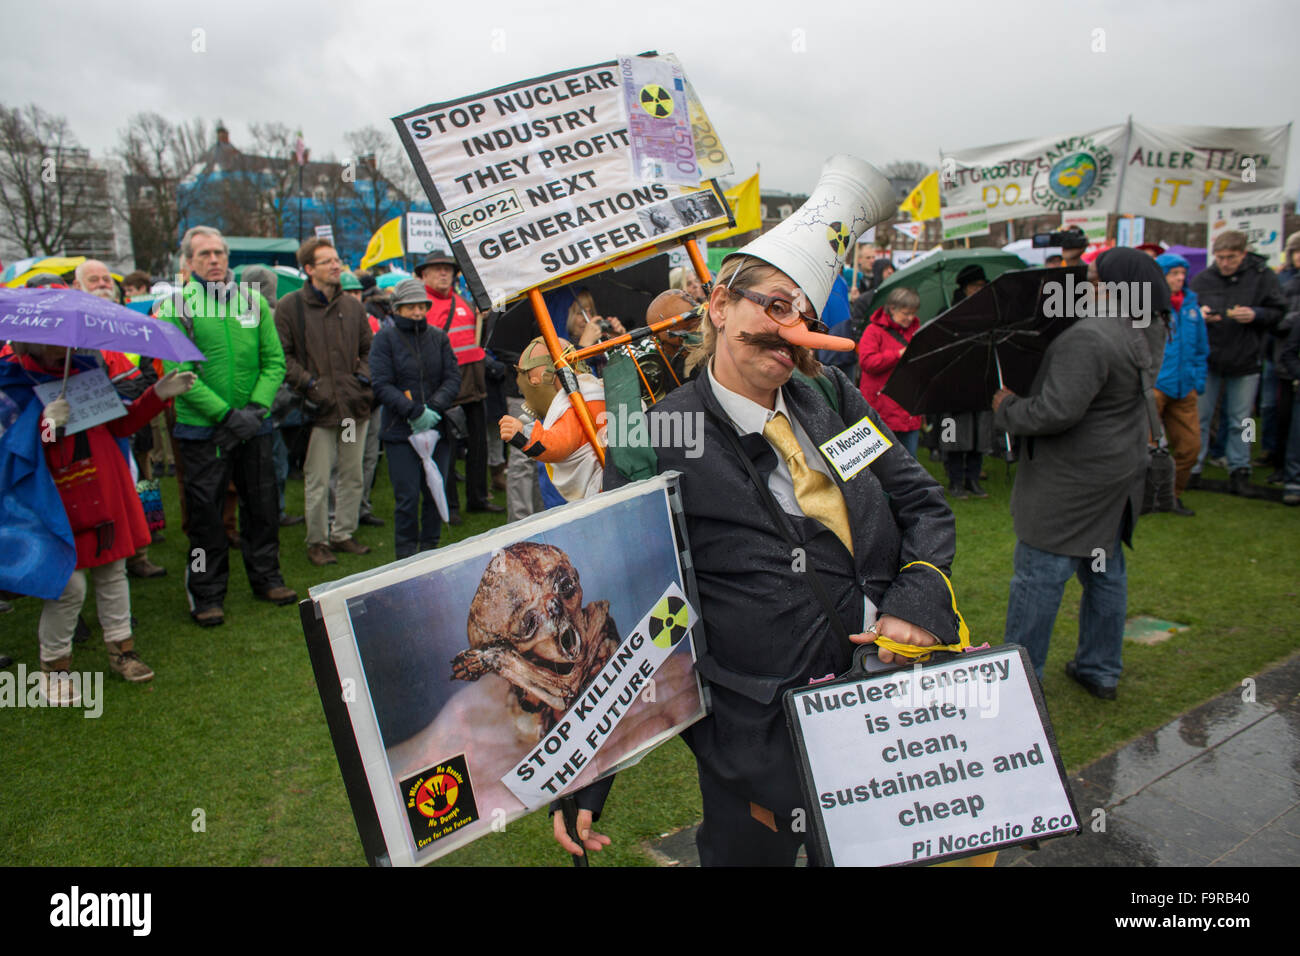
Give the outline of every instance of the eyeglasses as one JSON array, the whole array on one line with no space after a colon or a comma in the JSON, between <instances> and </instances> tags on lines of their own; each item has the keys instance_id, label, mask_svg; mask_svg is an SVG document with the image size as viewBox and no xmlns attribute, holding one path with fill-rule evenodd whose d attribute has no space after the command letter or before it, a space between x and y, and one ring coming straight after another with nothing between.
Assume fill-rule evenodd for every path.
<instances>
[{"instance_id":1,"label":"eyeglasses","mask_svg":"<svg viewBox=\"0 0 1300 956\"><path fill-rule=\"evenodd\" d=\"M337 257L332 257L327 259L313 262L312 265L317 268L335 265L341 265L341 260Z\"/></svg>"},{"instance_id":2,"label":"eyeglasses","mask_svg":"<svg viewBox=\"0 0 1300 956\"><path fill-rule=\"evenodd\" d=\"M825 331L825 326L810 313L797 311L789 299L764 295L749 290L737 289L729 289L731 294L742 297L760 306L770 318L779 325L787 327L793 326L802 321L810 324L814 331Z\"/></svg>"}]
</instances>

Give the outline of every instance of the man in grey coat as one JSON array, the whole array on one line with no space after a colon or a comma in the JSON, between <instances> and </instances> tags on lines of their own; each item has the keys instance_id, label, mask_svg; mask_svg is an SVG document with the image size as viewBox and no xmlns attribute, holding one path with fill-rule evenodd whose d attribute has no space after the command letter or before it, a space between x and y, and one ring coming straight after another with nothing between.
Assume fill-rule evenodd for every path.
<instances>
[{"instance_id":1,"label":"man in grey coat","mask_svg":"<svg viewBox=\"0 0 1300 956\"><path fill-rule=\"evenodd\" d=\"M1097 314L1079 320L1050 344L1029 396L1021 397L1003 389L993 397L995 426L1022 438L1022 451L1011 501L1017 544L1006 619L1005 642L1024 644L1041 680L1052 631L1066 581L1076 574L1082 585L1077 653L1065 672L1096 697L1114 700L1119 677L1127 600L1127 578L1122 543L1129 544L1142 499L1148 454L1149 423L1144 391L1154 381L1163 347L1164 323L1159 314L1168 312L1167 288L1153 259L1132 249L1114 249L1100 257L1089 277L1096 281L1098 272L1111 294L1109 303L1099 296ZM1114 295L1120 283L1128 284L1129 300L1145 303L1145 313L1116 314Z\"/></svg>"}]
</instances>

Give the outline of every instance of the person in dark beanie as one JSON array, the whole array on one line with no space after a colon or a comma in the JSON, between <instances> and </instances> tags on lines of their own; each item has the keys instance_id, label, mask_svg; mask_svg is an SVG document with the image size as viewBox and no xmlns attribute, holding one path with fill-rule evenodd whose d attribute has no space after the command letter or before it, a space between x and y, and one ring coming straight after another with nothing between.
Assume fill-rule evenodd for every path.
<instances>
[{"instance_id":1,"label":"person in dark beanie","mask_svg":"<svg viewBox=\"0 0 1300 956\"><path fill-rule=\"evenodd\" d=\"M426 321L448 334L461 372L460 392L454 404L464 411L466 422L466 497L468 510L501 513L506 509L491 501L488 486L486 411L486 354L481 344L475 310L453 291L458 266L455 259L445 252L434 251L415 268L415 275L424 283L431 302ZM451 524L458 521L453 469L448 487L448 505L453 513Z\"/></svg>"},{"instance_id":2,"label":"person in dark beanie","mask_svg":"<svg viewBox=\"0 0 1300 956\"><path fill-rule=\"evenodd\" d=\"M1276 277L1261 256L1247 252L1247 236L1241 231L1226 230L1215 238L1212 248L1214 263L1191 279L1191 288L1199 297L1208 333L1210 351L1205 389L1199 404L1202 449L1193 473L1198 475L1208 455L1210 422L1222 391L1227 412L1229 433L1225 448L1231 493L1253 498L1250 481L1251 472L1250 443L1245 437L1260 380L1262 352L1271 330L1281 322L1286 308Z\"/></svg>"},{"instance_id":3,"label":"person in dark beanie","mask_svg":"<svg viewBox=\"0 0 1300 956\"><path fill-rule=\"evenodd\" d=\"M410 434L437 428L440 434L433 457L446 487L451 464L451 447L443 417L460 391L460 370L448 335L424 319L431 304L422 281L409 278L398 285L390 302L395 311L389 326L382 328L372 344L370 359L374 390L381 407L381 429L395 501L394 528L396 558L401 558L438 547L442 522L424 476L421 460L409 441Z\"/></svg>"}]
</instances>

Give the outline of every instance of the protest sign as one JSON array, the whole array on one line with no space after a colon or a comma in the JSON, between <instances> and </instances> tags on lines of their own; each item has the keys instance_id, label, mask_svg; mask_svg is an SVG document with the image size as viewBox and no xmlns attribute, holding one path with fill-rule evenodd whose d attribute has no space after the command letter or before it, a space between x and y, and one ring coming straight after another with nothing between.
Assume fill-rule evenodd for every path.
<instances>
[{"instance_id":1,"label":"protest sign","mask_svg":"<svg viewBox=\"0 0 1300 956\"><path fill-rule=\"evenodd\" d=\"M1205 221L1210 204L1247 200L1250 194L1283 188L1291 124L1268 127L1244 128L1142 124L1134 122L1124 161L1118 211L1174 222L1197 223Z\"/></svg>"},{"instance_id":2,"label":"protest sign","mask_svg":"<svg viewBox=\"0 0 1300 956\"><path fill-rule=\"evenodd\" d=\"M1144 240L1145 228L1145 217L1126 215L1120 217L1117 222L1116 239L1116 245L1124 247L1134 247L1142 244Z\"/></svg>"},{"instance_id":3,"label":"protest sign","mask_svg":"<svg viewBox=\"0 0 1300 956\"><path fill-rule=\"evenodd\" d=\"M919 240L925 233L925 223L920 221L905 221L892 223L895 229L915 242Z\"/></svg>"},{"instance_id":4,"label":"protest sign","mask_svg":"<svg viewBox=\"0 0 1300 956\"><path fill-rule=\"evenodd\" d=\"M632 143L618 62L609 62L525 81L473 96L424 107L394 118L399 135L449 239L476 302L484 308L514 299L533 287L549 288L607 263L629 263L681 238L711 232L731 221L721 189L713 179L698 187L640 180L632 171Z\"/></svg>"},{"instance_id":5,"label":"protest sign","mask_svg":"<svg viewBox=\"0 0 1300 956\"><path fill-rule=\"evenodd\" d=\"M68 377L65 397L70 407L70 416L64 433L70 435L126 415L126 408L103 368L97 367ZM34 391L44 406L56 399L63 388L63 379L35 385Z\"/></svg>"},{"instance_id":6,"label":"protest sign","mask_svg":"<svg viewBox=\"0 0 1300 956\"><path fill-rule=\"evenodd\" d=\"M859 669L846 678L786 692L785 704L819 851L825 864L873 866L936 862L1079 830L1079 823L1038 685L1031 676L1027 653L1015 645L945 657L942 661L868 676Z\"/></svg>"},{"instance_id":7,"label":"protest sign","mask_svg":"<svg viewBox=\"0 0 1300 956\"><path fill-rule=\"evenodd\" d=\"M706 713L694 666L697 596L688 553L678 547L673 525L681 516L677 476L660 476L564 506L453 545L313 589L301 613L316 678L364 847L370 862L420 866L635 761Z\"/></svg>"},{"instance_id":8,"label":"protest sign","mask_svg":"<svg viewBox=\"0 0 1300 956\"><path fill-rule=\"evenodd\" d=\"M450 252L450 244L443 231L436 214L410 212L405 215L406 233L406 254L412 256L424 256L436 250L446 252Z\"/></svg>"},{"instance_id":9,"label":"protest sign","mask_svg":"<svg viewBox=\"0 0 1300 956\"><path fill-rule=\"evenodd\" d=\"M943 154L941 183L944 199L954 207L979 203L987 207L989 223L1069 211L1113 210L1119 192L1118 166L1127 127L1122 124L1082 133L1025 140Z\"/></svg>"},{"instance_id":10,"label":"protest sign","mask_svg":"<svg viewBox=\"0 0 1300 956\"><path fill-rule=\"evenodd\" d=\"M989 234L987 207L980 203L961 206L947 206L942 209L942 240L947 241Z\"/></svg>"},{"instance_id":11,"label":"protest sign","mask_svg":"<svg viewBox=\"0 0 1300 956\"><path fill-rule=\"evenodd\" d=\"M1239 230L1247 235L1250 250L1264 256L1270 264L1276 262L1283 249L1283 193L1281 189L1262 192L1235 202L1211 205L1209 209L1207 251L1212 256L1212 247L1216 236L1227 230Z\"/></svg>"},{"instance_id":12,"label":"protest sign","mask_svg":"<svg viewBox=\"0 0 1300 956\"><path fill-rule=\"evenodd\" d=\"M1074 211L1062 213L1061 230L1067 230L1073 227L1079 228L1090 242L1105 240L1107 232L1109 213L1105 211Z\"/></svg>"},{"instance_id":13,"label":"protest sign","mask_svg":"<svg viewBox=\"0 0 1300 956\"><path fill-rule=\"evenodd\" d=\"M314 228L314 234L316 238L324 240L332 245L334 240L332 225L328 224L316 225Z\"/></svg>"},{"instance_id":14,"label":"protest sign","mask_svg":"<svg viewBox=\"0 0 1300 956\"><path fill-rule=\"evenodd\" d=\"M620 56L618 62L634 177L645 182L665 182L697 187L700 181L700 169L697 162L685 91L685 81L679 64L666 58Z\"/></svg>"}]
</instances>

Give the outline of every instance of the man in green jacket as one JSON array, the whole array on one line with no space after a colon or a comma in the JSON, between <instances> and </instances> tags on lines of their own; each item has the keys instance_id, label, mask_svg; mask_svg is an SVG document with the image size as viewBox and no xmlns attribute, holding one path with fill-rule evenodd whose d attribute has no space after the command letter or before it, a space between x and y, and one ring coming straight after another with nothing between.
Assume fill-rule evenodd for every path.
<instances>
[{"instance_id":1,"label":"man in green jacket","mask_svg":"<svg viewBox=\"0 0 1300 956\"><path fill-rule=\"evenodd\" d=\"M243 561L255 596L281 606L295 602L298 595L284 584L279 565L278 502L273 463L269 410L285 372L285 360L268 303L254 288L236 285L228 267L228 248L219 230L195 225L182 238L181 253L191 277L182 290L159 309L159 318L180 327L205 355L204 362L164 363L165 369L193 370L199 376L193 388L176 402L175 436L182 467L191 552L185 581L192 618L203 627L224 623L223 606L228 576L228 543L222 517L226 491L232 479L240 498Z\"/></svg>"}]
</instances>

